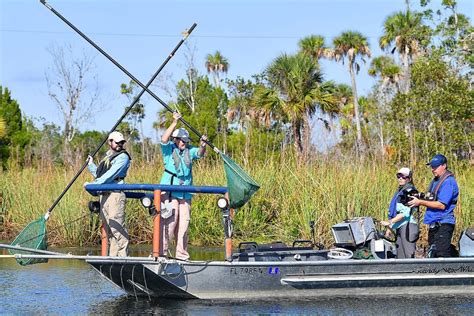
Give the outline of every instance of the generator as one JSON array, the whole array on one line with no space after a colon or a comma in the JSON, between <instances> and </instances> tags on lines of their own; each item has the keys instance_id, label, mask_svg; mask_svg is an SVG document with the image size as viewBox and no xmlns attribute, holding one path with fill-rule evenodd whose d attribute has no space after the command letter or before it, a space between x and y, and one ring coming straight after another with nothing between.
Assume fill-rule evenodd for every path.
<instances>
[{"instance_id":1,"label":"generator","mask_svg":"<svg viewBox=\"0 0 474 316\"><path fill-rule=\"evenodd\" d=\"M462 257L474 257L474 226L463 231L459 240L459 256Z\"/></svg>"},{"instance_id":2,"label":"generator","mask_svg":"<svg viewBox=\"0 0 474 316\"><path fill-rule=\"evenodd\" d=\"M335 241L334 245L337 247L351 247L355 248L359 246L363 245L374 238L376 233L376 229L372 217L356 217L351 219L345 220L344 222L333 225L331 229Z\"/></svg>"}]
</instances>

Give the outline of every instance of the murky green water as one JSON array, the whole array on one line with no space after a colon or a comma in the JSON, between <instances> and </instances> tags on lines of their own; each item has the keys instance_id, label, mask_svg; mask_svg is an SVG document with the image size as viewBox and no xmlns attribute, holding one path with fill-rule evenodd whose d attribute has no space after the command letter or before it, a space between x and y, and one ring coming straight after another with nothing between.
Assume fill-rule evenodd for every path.
<instances>
[{"instance_id":1,"label":"murky green water","mask_svg":"<svg viewBox=\"0 0 474 316\"><path fill-rule=\"evenodd\" d=\"M380 293L373 297L335 297L306 300L223 301L200 301L196 300L180 301L157 299L151 301L128 296L103 279L85 263L80 261L52 260L48 263L23 267L17 264L14 259L0 259L0 314L152 314L187 315L248 315L252 314L267 315L291 314L304 315L387 315L474 315L474 296L428 296L418 295L410 296L388 297ZM223 255L221 250L203 249L192 249L192 259L222 259ZM135 255L148 255L150 246L133 249ZM75 254L85 253L76 249L60 250L64 252L70 251ZM96 253L98 249L91 249Z\"/></svg>"}]
</instances>

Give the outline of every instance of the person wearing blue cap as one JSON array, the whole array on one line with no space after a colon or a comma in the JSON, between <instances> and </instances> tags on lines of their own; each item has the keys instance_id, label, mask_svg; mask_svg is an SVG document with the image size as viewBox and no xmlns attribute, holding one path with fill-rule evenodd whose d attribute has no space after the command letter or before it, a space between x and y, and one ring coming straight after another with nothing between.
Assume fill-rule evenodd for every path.
<instances>
[{"instance_id":1,"label":"person wearing blue cap","mask_svg":"<svg viewBox=\"0 0 474 316\"><path fill-rule=\"evenodd\" d=\"M427 207L423 222L429 226L428 238L429 248L429 257L450 257L455 255L455 248L451 245L451 241L455 226L455 217L454 212L457 202L459 193L459 189L453 173L447 169L447 158L441 154L436 154L427 165L431 166L434 177L428 189L434 200L422 200L415 197L408 202L409 206L417 206L421 205Z\"/></svg>"}]
</instances>

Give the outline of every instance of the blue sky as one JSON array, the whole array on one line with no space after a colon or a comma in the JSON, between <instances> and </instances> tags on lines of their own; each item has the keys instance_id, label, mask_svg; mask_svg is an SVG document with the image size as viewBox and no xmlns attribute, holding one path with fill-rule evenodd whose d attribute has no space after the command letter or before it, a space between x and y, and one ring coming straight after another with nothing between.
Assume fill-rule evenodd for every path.
<instances>
[{"instance_id":1,"label":"blue sky","mask_svg":"<svg viewBox=\"0 0 474 316\"><path fill-rule=\"evenodd\" d=\"M356 30L367 36L374 57L382 54L377 43L382 31L382 25L385 18L394 12L405 9L405 0L215 0L127 0L49 0L49 4L94 41L145 84L181 38L181 32L196 22L197 26L187 42L196 49L195 63L201 73L205 73L205 56L218 50L228 59L230 66L227 77L233 79L239 76L250 79L251 75L261 72L280 53L296 53L299 39L312 34L324 35L328 44L333 38L345 30ZM32 117L44 117L47 121L61 124L59 113L47 94L45 73L52 64L52 58L46 49L52 45L71 45L77 53L84 50L95 58L103 102L93 120L81 128L88 129L109 130L129 103L125 97L120 95L120 84L130 80L119 69L101 55L37 0L0 0L0 84L9 88L25 114ZM172 80L166 80L170 75L175 81L183 77L185 67L184 48L181 48L167 66L160 80L172 86ZM325 79L349 84L349 76L345 66L324 60L322 66ZM150 98L142 98L146 105L145 133L149 136L153 136L151 125L161 105ZM366 95L375 81L367 75L367 67L363 67L357 79L359 94ZM458 0L459 11L472 19L474 14L474 0ZM156 86L154 90L165 102L171 99ZM416 7L419 1L411 0L412 7ZM432 0L436 4L442 1Z\"/></svg>"}]
</instances>

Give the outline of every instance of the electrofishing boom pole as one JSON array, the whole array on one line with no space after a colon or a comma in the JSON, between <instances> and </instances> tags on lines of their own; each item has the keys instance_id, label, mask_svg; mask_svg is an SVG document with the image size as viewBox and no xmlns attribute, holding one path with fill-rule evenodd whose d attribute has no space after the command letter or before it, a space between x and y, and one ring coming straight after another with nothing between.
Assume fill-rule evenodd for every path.
<instances>
[{"instance_id":1,"label":"electrofishing boom pole","mask_svg":"<svg viewBox=\"0 0 474 316\"><path fill-rule=\"evenodd\" d=\"M222 152L206 139L202 140L223 158L229 192L229 197L230 207L234 209L243 206L260 187L246 172L229 157ZM47 0L40 0L43 4L64 22L114 64L136 83L155 99L167 110L172 113L175 113L168 105L155 94L149 90L147 86L142 83L115 60L78 29L58 12L45 2ZM204 136L182 118L179 120L200 138ZM196 24L193 24L190 30L192 31Z\"/></svg>"},{"instance_id":2,"label":"electrofishing boom pole","mask_svg":"<svg viewBox=\"0 0 474 316\"><path fill-rule=\"evenodd\" d=\"M170 112L173 113L174 111L161 99L154 93L147 88L149 87L145 85L134 76L121 65L113 58L102 49L89 38L70 22L65 18L57 11L48 4L47 5L46 0L40 0L40 2L46 6L50 10L77 33L95 48L121 70L131 79L134 81L147 92L164 107ZM182 118L179 120L187 127L192 130L200 139L203 135L187 122ZM209 146L218 153L220 153L220 150L207 140L202 140ZM189 32L189 33L193 30L197 23L194 23Z\"/></svg>"},{"instance_id":3,"label":"electrofishing boom pole","mask_svg":"<svg viewBox=\"0 0 474 316\"><path fill-rule=\"evenodd\" d=\"M132 103L123 114L111 129L109 133L113 132L121 122L138 102L141 96L147 91L149 92L148 88L180 47L198 24L194 23L190 28L183 33L184 37L180 41L148 82L144 85L140 83L139 84L143 89L135 97ZM46 0L41 0L39 1L58 16L71 27L117 66L126 72L136 83L140 82L125 70L105 52L93 42L89 39L70 23L55 10L51 6L46 3ZM87 166L87 161L86 161L70 182L48 210L45 216L47 218L58 203ZM94 157L100 149L107 141L107 136L90 156Z\"/></svg>"}]
</instances>

